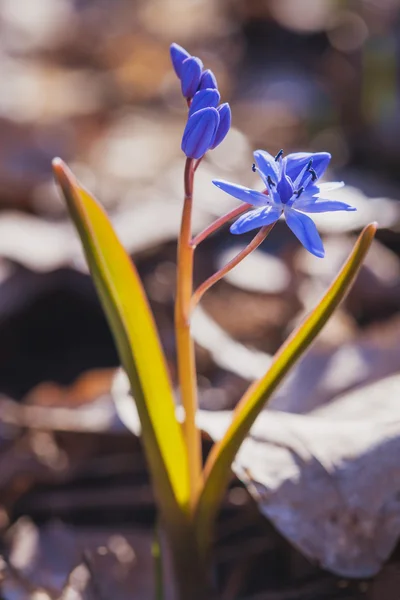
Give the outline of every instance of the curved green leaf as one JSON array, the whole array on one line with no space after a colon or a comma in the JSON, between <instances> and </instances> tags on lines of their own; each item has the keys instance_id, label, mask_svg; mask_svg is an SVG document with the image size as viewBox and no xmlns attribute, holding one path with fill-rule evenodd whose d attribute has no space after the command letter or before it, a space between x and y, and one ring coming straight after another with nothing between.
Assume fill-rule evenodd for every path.
<instances>
[{"instance_id":1,"label":"curved green leaf","mask_svg":"<svg viewBox=\"0 0 400 600\"><path fill-rule=\"evenodd\" d=\"M265 404L289 370L310 345L347 293L359 270L376 232L376 224L370 224L361 233L351 254L333 283L315 309L294 332L277 352L269 369L263 378L251 385L234 411L232 422L223 438L213 446L205 466L205 484L198 500L196 516L198 540L204 553L208 547L213 520L230 478L231 466L236 454L255 420Z\"/></svg>"},{"instance_id":2,"label":"curved green leaf","mask_svg":"<svg viewBox=\"0 0 400 600\"><path fill-rule=\"evenodd\" d=\"M159 505L166 518L172 519L188 509L189 495L189 476L187 455L181 428L175 417L175 404L163 354L152 315L138 274L128 255L118 239L104 210L80 185L66 165L59 159L54 159L53 164L55 176L64 194L72 218L80 236L92 276L116 343L120 358L129 378L142 426L142 437Z\"/></svg>"}]
</instances>

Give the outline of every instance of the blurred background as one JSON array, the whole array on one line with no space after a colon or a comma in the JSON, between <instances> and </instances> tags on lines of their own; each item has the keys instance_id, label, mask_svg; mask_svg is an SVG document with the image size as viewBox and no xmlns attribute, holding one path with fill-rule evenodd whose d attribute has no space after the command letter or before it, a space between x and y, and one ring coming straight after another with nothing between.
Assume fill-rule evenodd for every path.
<instances>
[{"instance_id":1,"label":"blurred background","mask_svg":"<svg viewBox=\"0 0 400 600\"><path fill-rule=\"evenodd\" d=\"M119 362L60 193L52 182L51 161L56 155L65 160L81 181L106 206L119 235L137 263L156 316L172 377L176 384L174 338L172 329L176 240L182 203L184 159L179 145L187 113L169 60L169 45L175 40L217 74L222 101L231 102L234 126L221 147L210 153L197 173L194 230L198 231L238 203L210 184L217 177L254 187L260 184L252 172L252 150L329 151L333 158L327 180L344 180L348 185L335 196L357 207L357 212L315 215L328 252L323 262L304 251L284 224L279 223L262 247L205 296L192 328L196 340L201 407L208 411L232 409L251 380L261 376L273 353L330 283L365 223L376 220L381 228L361 274L345 305L335 315L290 381L272 398L271 408L304 414L333 401L340 394L400 371L400 0L0 0L0 532L3 532L4 565L0 566L3 599L59 597L60 591L74 585L93 598L82 582L104 575L106 561L113 561L113 581L101 582L119 600L127 597L123 585L138 586L137 598L147 598L146 581L130 580L136 545L144 548L144 557L152 544L146 527L153 522L153 502L138 441L123 426L114 409L112 383ZM358 598L356 588L348 597L334 578L312 567L263 520L261 526L251 500L238 482L227 500L226 511L248 510L264 541L251 544L252 586L243 584L246 594L315 577L317 595L321 590L334 589L326 598ZM252 237L233 238L226 227L201 246L197 254L195 277L198 284L226 262ZM237 559L230 541L221 561L227 573ZM52 561L53 547L69 548L66 557ZM269 559L273 571L267 577L258 567ZM380 588L369 597L392 598ZM115 577L125 582L116 591ZM134 542L127 542L127 526Z\"/></svg>"}]
</instances>

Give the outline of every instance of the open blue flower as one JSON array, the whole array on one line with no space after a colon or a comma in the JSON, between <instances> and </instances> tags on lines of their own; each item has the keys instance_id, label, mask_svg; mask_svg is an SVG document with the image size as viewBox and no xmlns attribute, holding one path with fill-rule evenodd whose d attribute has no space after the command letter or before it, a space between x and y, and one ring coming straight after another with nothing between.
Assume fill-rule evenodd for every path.
<instances>
[{"instance_id":1,"label":"open blue flower","mask_svg":"<svg viewBox=\"0 0 400 600\"><path fill-rule=\"evenodd\" d=\"M325 193L344 186L344 182L319 183L319 179L325 171L331 158L330 154L325 152L313 153L294 153L284 157L282 150L274 157L264 150L258 150L254 152L255 163L252 171L258 172L266 188L263 193L258 191L221 180L214 180L213 183L219 188L238 199L252 205L256 208L249 211L237 219L230 228L231 232L235 234L241 234L260 227L275 223L283 213L288 226L307 250L318 257L324 257L324 247L315 225L311 218L304 213L318 213L334 211L355 211L355 208L343 202L322 198Z\"/></svg>"}]
</instances>

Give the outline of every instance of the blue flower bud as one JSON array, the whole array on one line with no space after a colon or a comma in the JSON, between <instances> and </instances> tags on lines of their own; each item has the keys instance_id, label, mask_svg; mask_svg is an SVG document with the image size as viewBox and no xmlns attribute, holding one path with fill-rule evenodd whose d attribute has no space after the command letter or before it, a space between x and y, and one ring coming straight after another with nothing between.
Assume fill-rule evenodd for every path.
<instances>
[{"instance_id":1,"label":"blue flower bud","mask_svg":"<svg viewBox=\"0 0 400 600\"><path fill-rule=\"evenodd\" d=\"M180 75L181 83L182 93L185 98L192 98L196 92L198 88L200 81L203 67L203 63L199 58L195 57L189 57L182 62Z\"/></svg>"},{"instance_id":2,"label":"blue flower bud","mask_svg":"<svg viewBox=\"0 0 400 600\"><path fill-rule=\"evenodd\" d=\"M215 136L214 140L211 146L212 149L218 146L223 140L226 136L230 128L231 124L231 111L230 107L228 103L223 103L225 104L220 105L217 110L220 118L218 127Z\"/></svg>"},{"instance_id":3,"label":"blue flower bud","mask_svg":"<svg viewBox=\"0 0 400 600\"><path fill-rule=\"evenodd\" d=\"M218 86L216 78L212 71L210 69L206 69L202 74L200 82L199 89L203 89L210 88L218 89Z\"/></svg>"},{"instance_id":4,"label":"blue flower bud","mask_svg":"<svg viewBox=\"0 0 400 600\"><path fill-rule=\"evenodd\" d=\"M212 107L216 108L218 106L220 99L220 95L217 89L204 89L197 92L194 96L191 103L188 115L189 117L200 109L208 107Z\"/></svg>"},{"instance_id":5,"label":"blue flower bud","mask_svg":"<svg viewBox=\"0 0 400 600\"><path fill-rule=\"evenodd\" d=\"M170 55L173 67L176 73L179 78L181 77L181 73L182 65L183 61L191 56L184 48L174 42L170 47Z\"/></svg>"},{"instance_id":6,"label":"blue flower bud","mask_svg":"<svg viewBox=\"0 0 400 600\"><path fill-rule=\"evenodd\" d=\"M187 157L195 159L201 158L207 151L213 142L220 120L219 114L218 110L212 107L208 107L199 110L189 117L183 135L181 147Z\"/></svg>"}]
</instances>

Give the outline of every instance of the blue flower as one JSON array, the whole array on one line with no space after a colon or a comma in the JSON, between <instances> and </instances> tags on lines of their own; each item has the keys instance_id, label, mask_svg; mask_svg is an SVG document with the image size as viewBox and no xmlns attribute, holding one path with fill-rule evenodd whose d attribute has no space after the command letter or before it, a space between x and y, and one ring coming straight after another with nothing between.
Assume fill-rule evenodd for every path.
<instances>
[{"instance_id":1,"label":"blue flower","mask_svg":"<svg viewBox=\"0 0 400 600\"><path fill-rule=\"evenodd\" d=\"M195 112L188 120L183 134L181 148L188 158L198 159L203 157L214 141L219 128L220 120L219 113L217 109L213 107L205 107Z\"/></svg>"},{"instance_id":2,"label":"blue flower","mask_svg":"<svg viewBox=\"0 0 400 600\"><path fill-rule=\"evenodd\" d=\"M216 130L214 139L209 149L213 149L217 147L223 140L226 136L229 131L231 124L231 111L230 107L228 103L224 103L217 107L217 111L219 114L219 124Z\"/></svg>"},{"instance_id":3,"label":"blue flower","mask_svg":"<svg viewBox=\"0 0 400 600\"><path fill-rule=\"evenodd\" d=\"M325 152L313 153L293 153L284 158L282 150L274 157L264 150L258 150L254 152L255 163L252 170L258 173L267 189L261 192L221 180L213 180L214 184L227 193L255 207L237 219L230 228L231 232L235 234L241 234L260 227L275 223L283 213L288 226L307 250L318 257L324 257L324 247L315 225L311 218L306 213L318 213L334 211L353 211L357 209L343 202L331 200L322 198L325 193L343 186L344 182L319 183L319 179L325 171L331 158L330 154Z\"/></svg>"},{"instance_id":4,"label":"blue flower","mask_svg":"<svg viewBox=\"0 0 400 600\"><path fill-rule=\"evenodd\" d=\"M186 156L190 158L197 159L202 158L208 150L213 149L219 145L226 136L230 128L231 120L231 111L228 103L225 103L216 108L214 102L207 104L201 101L192 114L189 109L189 117L183 134L181 147ZM217 91L215 90L201 90L194 96L193 103L197 95L206 92ZM206 93L203 97L206 98Z\"/></svg>"},{"instance_id":5,"label":"blue flower","mask_svg":"<svg viewBox=\"0 0 400 600\"><path fill-rule=\"evenodd\" d=\"M177 76L181 78L182 65L183 61L192 56L184 48L174 42L170 47L170 55L173 67Z\"/></svg>"},{"instance_id":6,"label":"blue flower","mask_svg":"<svg viewBox=\"0 0 400 600\"><path fill-rule=\"evenodd\" d=\"M219 145L227 135L231 125L231 110L228 103L224 103L219 106L220 96L216 79L211 70L203 70L203 63L199 58L191 56L186 50L174 42L170 47L171 60L175 71L181 83L182 94L187 100L189 109L188 114L188 120L183 135L181 147L188 158L197 159L201 158L209 149L213 149Z\"/></svg>"},{"instance_id":7,"label":"blue flower","mask_svg":"<svg viewBox=\"0 0 400 600\"><path fill-rule=\"evenodd\" d=\"M209 69L203 71L200 82L199 87L199 89L205 89L207 88L218 89L218 86L216 78L212 71Z\"/></svg>"},{"instance_id":8,"label":"blue flower","mask_svg":"<svg viewBox=\"0 0 400 600\"><path fill-rule=\"evenodd\" d=\"M182 62L181 67L181 74L180 76L182 93L184 97L189 99L193 97L197 91L199 87L201 79L203 67L203 63L199 58L195 57L189 57Z\"/></svg>"},{"instance_id":9,"label":"blue flower","mask_svg":"<svg viewBox=\"0 0 400 600\"><path fill-rule=\"evenodd\" d=\"M183 96L189 101L196 93L199 90L210 88L217 89L217 83L214 75L210 69L203 70L203 64L200 59L189 54L184 48L174 42L170 47L170 55L172 64L176 74L180 80L182 92Z\"/></svg>"},{"instance_id":10,"label":"blue flower","mask_svg":"<svg viewBox=\"0 0 400 600\"><path fill-rule=\"evenodd\" d=\"M220 99L220 95L217 89L210 89L206 88L199 91L195 94L190 105L188 115L189 119L194 113L203 108L210 107L216 108L218 106Z\"/></svg>"}]
</instances>

